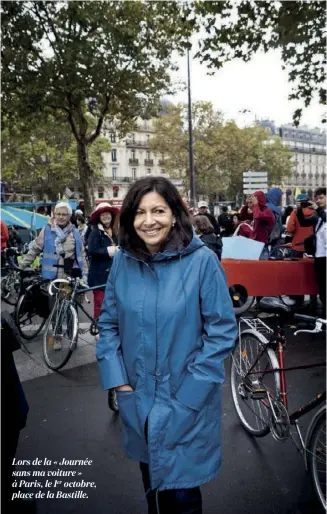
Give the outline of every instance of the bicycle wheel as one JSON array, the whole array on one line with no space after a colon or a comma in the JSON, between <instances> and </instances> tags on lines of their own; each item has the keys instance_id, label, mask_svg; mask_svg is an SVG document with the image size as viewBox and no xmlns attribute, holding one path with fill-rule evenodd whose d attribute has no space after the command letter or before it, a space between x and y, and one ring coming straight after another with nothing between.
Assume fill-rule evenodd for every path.
<instances>
[{"instance_id":1,"label":"bicycle wheel","mask_svg":"<svg viewBox=\"0 0 327 514\"><path fill-rule=\"evenodd\" d=\"M1 277L1 299L5 302L10 305L16 305L18 300L20 289L20 277L18 271L12 269L8 271L8 273L3 277Z\"/></svg>"},{"instance_id":2,"label":"bicycle wheel","mask_svg":"<svg viewBox=\"0 0 327 514\"><path fill-rule=\"evenodd\" d=\"M53 370L59 370L67 363L76 347L78 335L78 319L76 309L72 306L68 300L62 300L60 301L57 299L47 322L43 338L43 352L45 361L48 367Z\"/></svg>"},{"instance_id":3,"label":"bicycle wheel","mask_svg":"<svg viewBox=\"0 0 327 514\"><path fill-rule=\"evenodd\" d=\"M253 296L249 296L246 289L240 285L234 285L229 288L229 291L232 302L235 315L239 315L245 312L251 308L253 304L255 299Z\"/></svg>"},{"instance_id":4,"label":"bicycle wheel","mask_svg":"<svg viewBox=\"0 0 327 514\"><path fill-rule=\"evenodd\" d=\"M324 409L319 416L318 416L312 429L311 435L306 448L307 453L308 469L310 473L314 489L323 508L326 510L326 409Z\"/></svg>"},{"instance_id":5,"label":"bicycle wheel","mask_svg":"<svg viewBox=\"0 0 327 514\"><path fill-rule=\"evenodd\" d=\"M41 317L38 313L35 305L33 301L33 295L31 290L27 290L19 299L18 302L15 315L15 320L21 337L27 340L31 340L39 334L43 328L46 322L46 318Z\"/></svg>"},{"instance_id":6,"label":"bicycle wheel","mask_svg":"<svg viewBox=\"0 0 327 514\"><path fill-rule=\"evenodd\" d=\"M232 355L231 370L231 388L234 405L242 425L252 436L261 437L267 435L270 430L271 409L269 403L268 394L271 400L277 399L280 393L279 376L279 372L273 373L265 373L268 369L278 368L278 362L274 351L270 348L266 347L254 331L249 330L242 333ZM261 371L261 374L249 374L256 371Z\"/></svg>"}]
</instances>

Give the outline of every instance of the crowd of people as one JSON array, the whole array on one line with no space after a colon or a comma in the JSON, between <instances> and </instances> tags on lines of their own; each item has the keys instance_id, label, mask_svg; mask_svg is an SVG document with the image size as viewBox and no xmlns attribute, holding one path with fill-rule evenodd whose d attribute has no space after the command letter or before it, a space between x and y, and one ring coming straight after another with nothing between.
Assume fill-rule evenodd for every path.
<instances>
[{"instance_id":1,"label":"crowd of people","mask_svg":"<svg viewBox=\"0 0 327 514\"><path fill-rule=\"evenodd\" d=\"M272 256L284 231L291 240L292 256L299 259L306 253L313 254L321 301L326 308L326 189L320 187L315 193L315 204L302 194L297 197L296 208L281 212L281 190L273 188L266 195L260 190L250 196L239 211L231 213L225 206L217 219L210 213L206 201L199 202L198 212L190 212L172 183L162 177L147 177L134 183L127 194L120 211L107 202L99 203L87 222L82 211L73 212L67 203L61 202L55 205L54 214L32 243L19 265L26 269L42 251L42 276L49 280L77 273L91 286L103 286L94 292L94 315L99 321L99 337L95 346L103 389L115 390L123 425L125 452L139 462L150 513L161 511L202 513L201 486L218 475L220 464L221 385L224 379L224 361L233 349L237 327L227 283L220 261L225 238L242 236L264 243L263 259ZM1 225L2 249L10 237Z\"/></svg>"}]
</instances>

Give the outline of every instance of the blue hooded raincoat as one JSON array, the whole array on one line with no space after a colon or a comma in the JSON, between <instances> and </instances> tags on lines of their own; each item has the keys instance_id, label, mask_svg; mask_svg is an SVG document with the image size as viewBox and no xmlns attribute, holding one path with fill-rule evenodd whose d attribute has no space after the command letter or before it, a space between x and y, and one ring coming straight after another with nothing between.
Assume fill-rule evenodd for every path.
<instances>
[{"instance_id":1,"label":"blue hooded raincoat","mask_svg":"<svg viewBox=\"0 0 327 514\"><path fill-rule=\"evenodd\" d=\"M190 488L203 484L211 480L218 474L221 458L220 440L221 408L221 385L224 380L224 360L231 353L236 339L237 329L231 301L223 270L215 254L205 246L196 235L185 250L169 250L156 254L147 262L139 260L127 252L121 251L116 254L106 288L105 297L99 321L100 335L96 350L103 387L107 389L126 384L133 386L133 392L118 392L117 396L123 427L123 446L128 456L135 460L149 464L151 488L160 490ZM148 419L147 443L145 433L145 424Z\"/></svg>"}]
</instances>

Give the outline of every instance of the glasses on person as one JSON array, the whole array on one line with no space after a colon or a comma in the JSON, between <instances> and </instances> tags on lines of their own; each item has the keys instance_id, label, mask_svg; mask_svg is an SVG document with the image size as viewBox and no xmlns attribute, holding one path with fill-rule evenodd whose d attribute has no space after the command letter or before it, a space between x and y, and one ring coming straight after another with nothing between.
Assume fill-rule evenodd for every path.
<instances>
[{"instance_id":1,"label":"glasses on person","mask_svg":"<svg viewBox=\"0 0 327 514\"><path fill-rule=\"evenodd\" d=\"M55 213L55 216L58 217L68 217L68 213Z\"/></svg>"}]
</instances>

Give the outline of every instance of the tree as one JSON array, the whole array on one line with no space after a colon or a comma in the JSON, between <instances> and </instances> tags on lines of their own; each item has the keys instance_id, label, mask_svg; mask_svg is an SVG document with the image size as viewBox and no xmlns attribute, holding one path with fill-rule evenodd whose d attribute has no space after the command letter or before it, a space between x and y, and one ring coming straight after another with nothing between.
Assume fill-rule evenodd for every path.
<instances>
[{"instance_id":1,"label":"tree","mask_svg":"<svg viewBox=\"0 0 327 514\"><path fill-rule=\"evenodd\" d=\"M279 137L272 137L269 131L259 126L240 128L232 121L225 122L221 113L214 110L212 104L207 102L194 102L192 110L194 133L194 157L196 176L196 185L197 193L208 195L211 201L219 194L224 194L231 198L242 194L243 188L243 171L267 171L269 184L280 184L283 178L291 174L291 154L288 149L284 147ZM187 105L180 104L176 106L168 106L167 113L156 120L154 126L154 136L151 141L152 151L164 154L164 169L172 176L184 178L187 185L189 180L187 113Z\"/></svg>"},{"instance_id":2,"label":"tree","mask_svg":"<svg viewBox=\"0 0 327 514\"><path fill-rule=\"evenodd\" d=\"M94 201L94 172L90 163L89 150L101 133L105 120L118 122L120 134L127 132L131 122L139 116L150 116L159 104L159 97L170 87L171 54L173 50L182 50L187 44L195 22L188 20L190 11L185 3L140 1L131 2L37 1L18 2L10 1L2 3L2 105L10 123L13 116L27 118L48 108L63 113L76 142L78 170L84 194L85 209L88 214ZM97 120L94 131L90 129L86 114L88 109Z\"/></svg>"},{"instance_id":3,"label":"tree","mask_svg":"<svg viewBox=\"0 0 327 514\"><path fill-rule=\"evenodd\" d=\"M2 178L14 186L31 188L34 192L49 195L53 200L67 187L75 183L77 176L76 147L75 140L66 123L57 119L51 114L44 115L44 113L27 120L12 120L9 124L7 118L3 120L1 133L2 145ZM100 136L91 147L89 159L92 167L96 175L100 175L103 164L102 153L110 150L110 145L107 139ZM89 124L94 126L94 120L88 115Z\"/></svg>"},{"instance_id":4,"label":"tree","mask_svg":"<svg viewBox=\"0 0 327 514\"><path fill-rule=\"evenodd\" d=\"M258 1L242 0L237 3L233 1L212 1L208 2L196 1L193 5L198 22L205 28L206 33L201 41L200 50L196 55L212 69L219 69L226 62L238 57L248 62L256 51L261 50L266 52L271 49L280 49L284 67L288 70L290 83L294 84L289 98L303 100L305 107L309 106L313 97L317 92L321 104L326 104L326 3L319 0L274 1ZM297 125L301 117L302 109L297 109L294 114L294 121Z\"/></svg>"}]
</instances>

